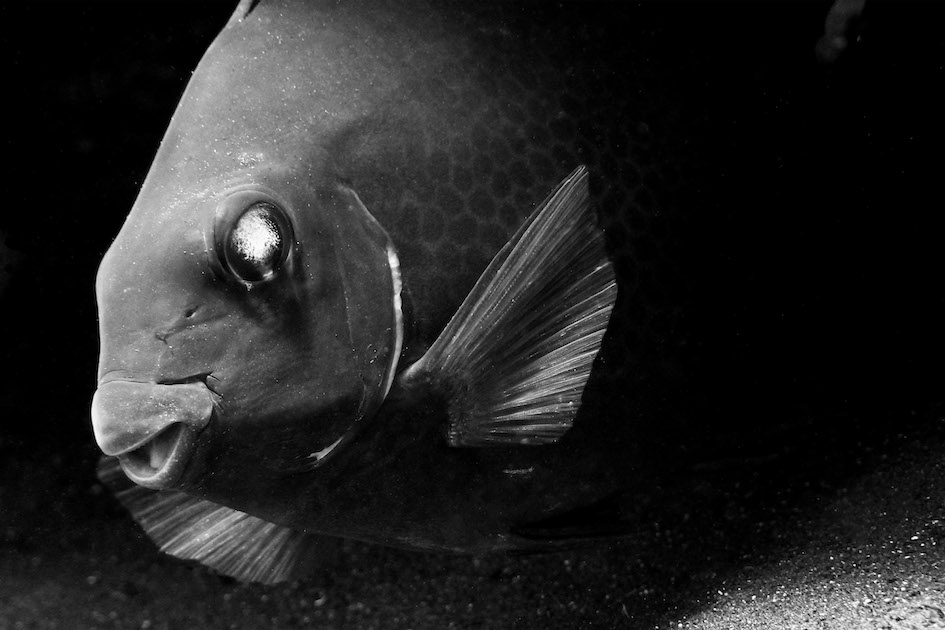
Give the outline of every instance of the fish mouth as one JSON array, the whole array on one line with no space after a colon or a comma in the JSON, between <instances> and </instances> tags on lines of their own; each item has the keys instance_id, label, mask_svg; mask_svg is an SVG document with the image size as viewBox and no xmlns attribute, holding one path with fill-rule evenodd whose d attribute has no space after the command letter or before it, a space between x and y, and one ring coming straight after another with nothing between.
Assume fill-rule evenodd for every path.
<instances>
[{"instance_id":1,"label":"fish mouth","mask_svg":"<svg viewBox=\"0 0 945 630\"><path fill-rule=\"evenodd\" d=\"M216 395L208 388L204 379L195 378L169 383L142 382L114 379L103 379L94 395L91 412L93 429L97 443L105 455L116 456L129 479L139 485L153 489L165 489L177 486L185 470L195 457L197 436L209 423L214 413Z\"/></svg>"},{"instance_id":2,"label":"fish mouth","mask_svg":"<svg viewBox=\"0 0 945 630\"><path fill-rule=\"evenodd\" d=\"M136 484L155 489L162 489L175 485L180 478L194 448L194 440L183 423L175 423L158 432L154 437L143 444L129 451L117 455L120 464L126 475Z\"/></svg>"}]
</instances>

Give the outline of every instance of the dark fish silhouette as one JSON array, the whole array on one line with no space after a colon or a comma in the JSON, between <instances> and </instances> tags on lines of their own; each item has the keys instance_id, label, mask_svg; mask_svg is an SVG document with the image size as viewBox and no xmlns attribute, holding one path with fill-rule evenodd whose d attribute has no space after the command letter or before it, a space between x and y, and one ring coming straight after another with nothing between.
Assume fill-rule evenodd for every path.
<instances>
[{"instance_id":1,"label":"dark fish silhouette","mask_svg":"<svg viewBox=\"0 0 945 630\"><path fill-rule=\"evenodd\" d=\"M238 578L273 582L297 574L321 533L423 549L470 551L540 548L611 531L608 499L625 488L637 462L644 369L666 331L669 277L656 262L670 233L664 198L676 172L622 95L633 93L632 52L614 53L607 73L592 65L603 51L589 31L562 51L555 36L522 25L512 9L373 2L263 2L242 2L193 75L138 198L97 275L102 354L91 418L98 444L110 459L101 472L154 540L174 556L196 559ZM620 284L622 301L612 354L634 356L603 376L595 365ZM605 413L602 398L623 400Z\"/></svg>"}]
</instances>

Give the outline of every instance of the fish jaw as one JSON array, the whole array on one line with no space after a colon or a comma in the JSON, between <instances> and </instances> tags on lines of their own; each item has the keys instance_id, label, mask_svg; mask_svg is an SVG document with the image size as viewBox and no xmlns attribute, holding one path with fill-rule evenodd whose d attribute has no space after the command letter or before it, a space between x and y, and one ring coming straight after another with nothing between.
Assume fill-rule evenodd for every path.
<instances>
[{"instance_id":1,"label":"fish jaw","mask_svg":"<svg viewBox=\"0 0 945 630\"><path fill-rule=\"evenodd\" d=\"M94 395L91 412L94 435L101 450L107 455L117 456L125 473L135 484L154 489L165 489L176 486L188 464L194 457L197 436L209 424L214 412L214 395L203 381L168 384L103 379Z\"/></svg>"}]
</instances>

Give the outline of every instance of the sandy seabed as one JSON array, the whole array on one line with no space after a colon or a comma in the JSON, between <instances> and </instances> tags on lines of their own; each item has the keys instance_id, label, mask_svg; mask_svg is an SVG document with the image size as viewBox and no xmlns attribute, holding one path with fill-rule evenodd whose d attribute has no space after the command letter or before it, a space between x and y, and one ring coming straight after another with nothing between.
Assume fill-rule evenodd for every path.
<instances>
[{"instance_id":1,"label":"sandy seabed","mask_svg":"<svg viewBox=\"0 0 945 630\"><path fill-rule=\"evenodd\" d=\"M679 523L642 523L640 536L567 552L528 556L467 557L414 553L347 541L325 551L322 568L307 580L275 586L241 584L205 568L161 555L111 496L94 480L95 448L90 443L71 458L8 441L0 445L0 629L148 628L697 628L861 629L945 628L945 419L938 417L920 425L919 430L865 444L852 439L848 446L864 450L854 469L838 471L824 461L808 461L808 472L788 481L769 479L770 470L755 470L714 498L711 512Z\"/></svg>"}]
</instances>

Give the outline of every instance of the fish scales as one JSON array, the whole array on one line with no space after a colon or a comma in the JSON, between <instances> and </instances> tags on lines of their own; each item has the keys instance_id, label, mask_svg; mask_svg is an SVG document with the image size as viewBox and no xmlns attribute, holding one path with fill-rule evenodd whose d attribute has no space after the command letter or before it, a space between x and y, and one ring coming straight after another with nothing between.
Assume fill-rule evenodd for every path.
<instances>
[{"instance_id":1,"label":"fish scales","mask_svg":"<svg viewBox=\"0 0 945 630\"><path fill-rule=\"evenodd\" d=\"M489 30L476 25L486 17L475 15L449 38L450 51L428 77L413 78L391 98L409 98L414 107L433 109L427 115L400 122L395 118L404 112L403 102L380 108L345 131L337 157L340 170L358 184L359 194L388 228L402 254L408 285L425 320L421 337L436 335L491 257L506 242L538 202L574 164L586 164L598 183L593 197L604 214L609 241L618 258L618 270L646 276L642 284L657 287L664 283L648 273L655 265L640 265L642 255L657 256L673 235L665 229L658 239L649 228L648 222L669 223L673 211L666 183L678 179L678 162L653 158L665 150L649 137L646 99L627 103L631 85L639 84L630 50L626 58L608 59L619 71L601 71L603 40L599 32L584 33L581 43L558 52L553 48L561 35L545 21L531 21L519 15L509 30ZM630 247L630 230L644 247ZM659 308L653 301L640 308L646 313ZM524 26L530 31L523 37L517 29ZM422 128L410 127L422 119Z\"/></svg>"}]
</instances>

